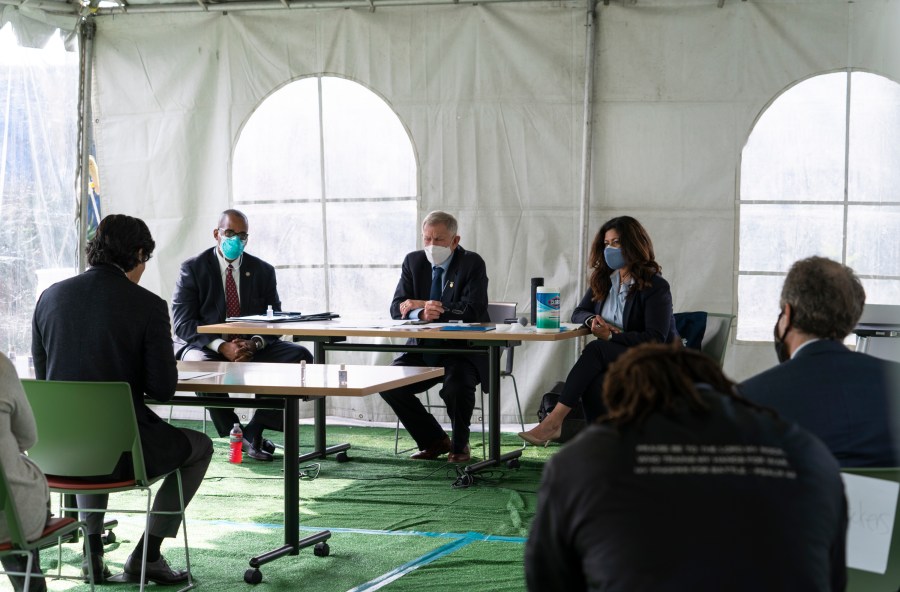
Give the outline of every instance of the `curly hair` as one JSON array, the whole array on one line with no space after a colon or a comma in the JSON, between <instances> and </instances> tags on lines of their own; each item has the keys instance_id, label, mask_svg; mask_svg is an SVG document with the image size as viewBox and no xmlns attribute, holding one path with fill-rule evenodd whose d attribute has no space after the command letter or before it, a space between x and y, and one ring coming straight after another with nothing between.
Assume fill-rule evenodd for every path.
<instances>
[{"instance_id":1,"label":"curly hair","mask_svg":"<svg viewBox=\"0 0 900 592\"><path fill-rule=\"evenodd\" d=\"M826 258L814 256L795 262L790 269L784 283L781 294L781 308L790 303L792 311L790 324L803 332L821 338L837 340L843 340L856 325L863 311L866 295L862 284L851 268Z\"/></svg>"},{"instance_id":2,"label":"curly hair","mask_svg":"<svg viewBox=\"0 0 900 592\"><path fill-rule=\"evenodd\" d=\"M629 216L621 216L612 219L603 224L592 242L589 259L589 265L593 269L590 280L593 301L598 302L606 299L612 284L610 277L613 270L607 265L604 255L605 246L604 242L606 233L611 229L615 229L618 233L622 251L626 264L626 269L635 282L631 290L640 290L650 286L653 276L661 273L661 267L656 261L652 242L645 228L635 219Z\"/></svg>"},{"instance_id":3,"label":"curly hair","mask_svg":"<svg viewBox=\"0 0 900 592\"><path fill-rule=\"evenodd\" d=\"M94 236L87 244L86 249L87 261L90 266L94 266L102 264L114 264L127 273L141 263L149 260L155 248L155 243L147 226L141 219L121 214L113 214L103 218L97 228Z\"/></svg>"},{"instance_id":4,"label":"curly hair","mask_svg":"<svg viewBox=\"0 0 900 592\"><path fill-rule=\"evenodd\" d=\"M697 383L706 384L719 393L737 400L751 408L772 412L745 399L737 393L734 382L725 376L717 362L710 357L698 351L682 347L678 344L648 344L632 347L612 364L603 382L603 400L609 412L599 420L623 427L632 423L639 423L655 412L670 413L684 406L696 413L701 414L709 410L697 387Z\"/></svg>"}]
</instances>

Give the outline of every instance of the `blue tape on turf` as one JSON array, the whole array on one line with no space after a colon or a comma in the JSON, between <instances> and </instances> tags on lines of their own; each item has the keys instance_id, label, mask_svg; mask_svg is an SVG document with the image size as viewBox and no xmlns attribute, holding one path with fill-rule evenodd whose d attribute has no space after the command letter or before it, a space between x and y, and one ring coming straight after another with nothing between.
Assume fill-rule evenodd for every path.
<instances>
[{"instance_id":1,"label":"blue tape on turf","mask_svg":"<svg viewBox=\"0 0 900 592\"><path fill-rule=\"evenodd\" d=\"M404 576L404 575L438 559L452 553L465 546L471 544L472 540L465 536L462 536L457 540L442 546L418 558L396 568L370 581L351 589L349 592L355 592L372 591L377 590Z\"/></svg>"},{"instance_id":2,"label":"blue tape on turf","mask_svg":"<svg viewBox=\"0 0 900 592\"><path fill-rule=\"evenodd\" d=\"M464 547L475 542L503 542L524 543L525 539L521 537L501 537L470 532L463 535L452 535L448 533L441 534L435 533L416 533L419 534L441 536L458 536L458 540L447 544L378 577L350 590L349 592L371 592L379 589L387 585L422 566L455 552Z\"/></svg>"}]
</instances>

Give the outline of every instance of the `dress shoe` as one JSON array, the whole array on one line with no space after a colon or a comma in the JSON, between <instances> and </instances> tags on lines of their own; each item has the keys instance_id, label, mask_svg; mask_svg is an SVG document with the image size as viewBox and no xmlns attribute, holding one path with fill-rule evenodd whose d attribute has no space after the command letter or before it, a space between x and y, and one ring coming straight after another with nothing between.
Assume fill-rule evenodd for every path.
<instances>
[{"instance_id":1,"label":"dress shoe","mask_svg":"<svg viewBox=\"0 0 900 592\"><path fill-rule=\"evenodd\" d=\"M262 439L260 449L265 452L270 454L274 454L276 450L276 445L271 440L267 439Z\"/></svg>"},{"instance_id":2,"label":"dress shoe","mask_svg":"<svg viewBox=\"0 0 900 592\"><path fill-rule=\"evenodd\" d=\"M242 449L250 458L261 461L270 462L274 459L271 453L267 452L262 449L262 439L258 437L252 441L246 438L243 438Z\"/></svg>"},{"instance_id":3,"label":"dress shoe","mask_svg":"<svg viewBox=\"0 0 900 592\"><path fill-rule=\"evenodd\" d=\"M543 436L544 432L541 429L541 424L539 424L534 428L526 432L519 432L518 435L520 438L533 445L546 447L550 442L561 437L562 433L562 426L560 425L555 431L550 433L548 438Z\"/></svg>"},{"instance_id":4,"label":"dress shoe","mask_svg":"<svg viewBox=\"0 0 900 592\"><path fill-rule=\"evenodd\" d=\"M88 560L92 565L94 580L95 584L104 584L112 575L104 560L104 555L99 553L91 553L89 559L87 555L83 557L82 566L82 571L85 582L89 582Z\"/></svg>"},{"instance_id":5,"label":"dress shoe","mask_svg":"<svg viewBox=\"0 0 900 592\"><path fill-rule=\"evenodd\" d=\"M450 452L451 448L451 442L449 437L445 435L444 437L426 448L412 454L410 458L416 460L433 460L444 454Z\"/></svg>"},{"instance_id":6,"label":"dress shoe","mask_svg":"<svg viewBox=\"0 0 900 592\"><path fill-rule=\"evenodd\" d=\"M464 448L463 452L458 453L452 452L448 455L448 462L453 463L462 463L469 462L471 458L469 445L467 444Z\"/></svg>"},{"instance_id":7,"label":"dress shoe","mask_svg":"<svg viewBox=\"0 0 900 592\"><path fill-rule=\"evenodd\" d=\"M148 562L146 566L145 580L153 582L157 584L175 584L186 581L189 573L185 570L173 570L168 564L165 558L161 556L157 561ZM124 574L129 577L129 581L140 581L141 571L141 557L130 554L124 565Z\"/></svg>"}]
</instances>

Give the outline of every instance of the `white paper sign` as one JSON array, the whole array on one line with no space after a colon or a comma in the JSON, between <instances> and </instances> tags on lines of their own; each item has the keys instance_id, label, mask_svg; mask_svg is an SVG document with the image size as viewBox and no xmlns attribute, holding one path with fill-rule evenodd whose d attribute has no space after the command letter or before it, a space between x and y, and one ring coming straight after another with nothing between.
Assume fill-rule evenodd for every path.
<instances>
[{"instance_id":1,"label":"white paper sign","mask_svg":"<svg viewBox=\"0 0 900 592\"><path fill-rule=\"evenodd\" d=\"M897 508L900 483L846 473L842 473L848 504L849 521L847 541L847 567L882 574L886 572L889 552Z\"/></svg>"}]
</instances>

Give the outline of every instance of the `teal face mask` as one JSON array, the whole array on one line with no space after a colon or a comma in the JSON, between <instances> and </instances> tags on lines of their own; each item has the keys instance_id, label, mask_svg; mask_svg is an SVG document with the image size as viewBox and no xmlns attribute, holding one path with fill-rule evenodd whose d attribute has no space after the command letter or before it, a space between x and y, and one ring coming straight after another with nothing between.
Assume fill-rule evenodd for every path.
<instances>
[{"instance_id":1,"label":"teal face mask","mask_svg":"<svg viewBox=\"0 0 900 592\"><path fill-rule=\"evenodd\" d=\"M221 249L225 258L229 260L234 260L240 257L244 250L245 244L239 237L235 236L228 238L222 236Z\"/></svg>"}]
</instances>

